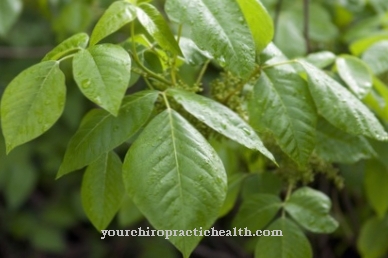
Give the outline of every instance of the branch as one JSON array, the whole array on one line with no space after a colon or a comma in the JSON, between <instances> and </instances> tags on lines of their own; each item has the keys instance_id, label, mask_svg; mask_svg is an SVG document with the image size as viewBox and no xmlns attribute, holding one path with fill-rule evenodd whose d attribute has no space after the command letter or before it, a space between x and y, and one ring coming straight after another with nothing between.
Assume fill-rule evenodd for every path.
<instances>
[{"instance_id":1,"label":"branch","mask_svg":"<svg viewBox=\"0 0 388 258\"><path fill-rule=\"evenodd\" d=\"M306 44L307 49L307 53L310 53L312 49L311 48L310 40L309 35L309 8L310 0L304 0L304 29L303 33Z\"/></svg>"},{"instance_id":2,"label":"branch","mask_svg":"<svg viewBox=\"0 0 388 258\"><path fill-rule=\"evenodd\" d=\"M279 19L282 5L283 1L284 0L278 0L278 1L275 8L276 8L275 11L274 24L275 36L276 38L276 34L278 26Z\"/></svg>"},{"instance_id":3,"label":"branch","mask_svg":"<svg viewBox=\"0 0 388 258\"><path fill-rule=\"evenodd\" d=\"M0 59L30 59L43 58L53 47L49 46L35 47L10 47L0 46Z\"/></svg>"}]
</instances>

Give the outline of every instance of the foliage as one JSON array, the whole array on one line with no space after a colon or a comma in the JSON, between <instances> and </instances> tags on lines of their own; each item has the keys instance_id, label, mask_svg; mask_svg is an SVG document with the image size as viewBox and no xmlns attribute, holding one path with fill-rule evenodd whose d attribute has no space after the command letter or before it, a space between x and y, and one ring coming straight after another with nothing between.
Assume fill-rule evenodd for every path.
<instances>
[{"instance_id":1,"label":"foliage","mask_svg":"<svg viewBox=\"0 0 388 258\"><path fill-rule=\"evenodd\" d=\"M50 252L61 252L65 249L64 230L87 218L98 231L107 229L117 213L119 227L135 227L144 217L154 229L173 230L208 229L214 225L227 229L235 228L283 230L283 237L253 237L247 241L238 240L244 253L254 253L255 257L312 257L320 251L314 240L321 234L330 234L338 243L332 249L326 241L325 251L341 256L357 251L364 257L380 257L388 252L387 220L388 200L388 132L388 7L385 1L320 1L224 0L168 0L164 3L141 0L96 1L39 1L39 3L6 0L0 2L0 36L11 46L21 39L11 28L24 7L43 14L50 23L59 43L40 60L9 79L1 99L1 123L5 149L1 157L0 186L9 210L3 214L10 223L4 230L15 238L27 239L33 247ZM167 239L187 258L202 246L202 236L173 236ZM52 184L59 187L38 214L30 214L27 199L33 201L40 187ZM54 175L44 171L57 171L58 182L52 183ZM82 178L71 172L86 168ZM358 220L362 220L362 229L353 226ZM13 26L22 26L25 17Z\"/></svg>"}]
</instances>

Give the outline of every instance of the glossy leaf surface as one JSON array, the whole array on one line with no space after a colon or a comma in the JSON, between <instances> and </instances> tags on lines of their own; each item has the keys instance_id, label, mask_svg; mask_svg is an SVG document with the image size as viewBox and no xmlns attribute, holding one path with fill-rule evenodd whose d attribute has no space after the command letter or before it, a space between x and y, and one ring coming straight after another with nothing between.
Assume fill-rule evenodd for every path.
<instances>
[{"instance_id":1,"label":"glossy leaf surface","mask_svg":"<svg viewBox=\"0 0 388 258\"><path fill-rule=\"evenodd\" d=\"M7 154L15 147L19 145L27 142L39 136L48 130L58 119L63 112L66 95L65 76L59 68L59 63L55 61L47 61L35 65L21 72L7 87L2 97L1 108L1 116L2 128L6 143Z\"/></svg>"},{"instance_id":2,"label":"glossy leaf surface","mask_svg":"<svg viewBox=\"0 0 388 258\"><path fill-rule=\"evenodd\" d=\"M126 155L123 167L124 181L127 190L136 205L154 227L160 229L192 230L199 227L208 228L213 224L224 201L227 190L226 174L222 162L214 150L197 130L193 127L181 116L174 110L168 109L156 116L147 126L131 147ZM198 236L186 237L172 236L169 239L187 258L202 238Z\"/></svg>"},{"instance_id":3,"label":"glossy leaf surface","mask_svg":"<svg viewBox=\"0 0 388 258\"><path fill-rule=\"evenodd\" d=\"M210 127L221 134L251 149L257 150L271 160L275 162L273 155L266 149L261 140L250 126L234 112L225 106L211 99L195 94L176 89L169 89L166 93L172 96L175 100L185 108L185 110Z\"/></svg>"},{"instance_id":4,"label":"glossy leaf surface","mask_svg":"<svg viewBox=\"0 0 388 258\"><path fill-rule=\"evenodd\" d=\"M81 168L89 164L94 161L103 154L110 151L130 138L146 123L149 118L154 107L154 103L158 95L157 91L143 91L124 98L122 106L117 117L113 116L105 110L99 109L91 110L84 118L79 128L70 141L65 154L64 159L59 170L57 177L59 177L70 172Z\"/></svg>"},{"instance_id":5,"label":"glossy leaf surface","mask_svg":"<svg viewBox=\"0 0 388 258\"><path fill-rule=\"evenodd\" d=\"M73 63L73 70L74 78L83 94L90 100L116 116L118 113L122 99L129 84L131 68L131 60L129 55L124 49L119 46L111 44L104 44L102 45L97 45L81 51L74 56Z\"/></svg>"}]
</instances>

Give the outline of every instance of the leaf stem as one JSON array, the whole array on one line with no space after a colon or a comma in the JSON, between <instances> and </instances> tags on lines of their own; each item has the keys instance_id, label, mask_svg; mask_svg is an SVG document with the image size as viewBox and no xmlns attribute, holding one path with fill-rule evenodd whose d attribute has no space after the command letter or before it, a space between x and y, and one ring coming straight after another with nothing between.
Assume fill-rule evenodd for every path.
<instances>
[{"instance_id":1,"label":"leaf stem","mask_svg":"<svg viewBox=\"0 0 388 258\"><path fill-rule=\"evenodd\" d=\"M176 63L178 55L176 54L174 54L174 57L173 57L170 69L170 72L172 83L175 87L176 83L176 67ZM177 37L177 41L178 45L181 37L182 29L182 24L180 24L178 30Z\"/></svg>"},{"instance_id":2,"label":"leaf stem","mask_svg":"<svg viewBox=\"0 0 388 258\"><path fill-rule=\"evenodd\" d=\"M59 59L58 62L61 62L67 59L73 58L74 57L76 53L72 53L74 54L67 55Z\"/></svg>"},{"instance_id":3,"label":"leaf stem","mask_svg":"<svg viewBox=\"0 0 388 258\"><path fill-rule=\"evenodd\" d=\"M303 12L304 14L304 24L303 33L307 49L307 53L310 53L311 51L311 45L309 33L309 16L310 0L304 0Z\"/></svg>"},{"instance_id":4,"label":"leaf stem","mask_svg":"<svg viewBox=\"0 0 388 258\"><path fill-rule=\"evenodd\" d=\"M290 196L291 196L292 190L294 186L294 183L293 182L289 182L287 189L286 195L284 201L283 200L283 205L289 200ZM285 210L284 206L283 206L282 215L283 219L285 216Z\"/></svg>"},{"instance_id":5,"label":"leaf stem","mask_svg":"<svg viewBox=\"0 0 388 258\"><path fill-rule=\"evenodd\" d=\"M151 77L167 85L171 85L171 82L170 82L164 78L155 73L143 65L139 58L137 54L136 47L135 43L133 41L132 48L132 55L134 60L139 67L140 68L150 77ZM131 29L130 27L131 33L131 38L134 38L134 22L131 22ZM160 90L164 90L166 88L164 88Z\"/></svg>"},{"instance_id":6,"label":"leaf stem","mask_svg":"<svg viewBox=\"0 0 388 258\"><path fill-rule=\"evenodd\" d=\"M168 109L170 110L172 108L170 106L167 98L165 92L160 93L163 95L163 98L167 108Z\"/></svg>"},{"instance_id":7,"label":"leaf stem","mask_svg":"<svg viewBox=\"0 0 388 258\"><path fill-rule=\"evenodd\" d=\"M298 63L298 60L294 59L290 60L289 60L282 62L276 63L268 65L265 65L260 68L264 70L265 69L266 69L277 66L289 64L296 63Z\"/></svg>"},{"instance_id":8,"label":"leaf stem","mask_svg":"<svg viewBox=\"0 0 388 258\"><path fill-rule=\"evenodd\" d=\"M149 78L144 77L143 78L147 85L151 90L154 90L154 88L148 79Z\"/></svg>"},{"instance_id":9,"label":"leaf stem","mask_svg":"<svg viewBox=\"0 0 388 258\"><path fill-rule=\"evenodd\" d=\"M208 59L204 64L201 69L196 81L196 83L198 86L201 82L208 66L211 61L211 59Z\"/></svg>"}]
</instances>

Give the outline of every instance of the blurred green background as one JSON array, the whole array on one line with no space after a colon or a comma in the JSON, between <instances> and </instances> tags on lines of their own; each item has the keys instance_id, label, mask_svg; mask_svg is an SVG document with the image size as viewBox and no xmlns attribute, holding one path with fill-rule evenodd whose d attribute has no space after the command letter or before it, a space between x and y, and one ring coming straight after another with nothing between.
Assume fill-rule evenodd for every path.
<instances>
[{"instance_id":1,"label":"blurred green background","mask_svg":"<svg viewBox=\"0 0 388 258\"><path fill-rule=\"evenodd\" d=\"M82 209L80 198L80 186L83 172L75 172L56 181L55 177L69 140L76 130L82 117L93 105L83 97L74 84L69 63L63 62L62 68L66 75L68 88L65 112L55 126L42 136L16 149L6 156L5 152L4 139L0 135L0 257L180 257L177 251L162 237L112 237L101 240L101 236L88 221ZM306 41L304 17L304 0L262 0L275 21L276 29L275 43L289 58L302 57L315 51L327 50L337 54L361 51L368 44L388 40L388 0L310 0L309 40ZM0 0L0 96L11 80L24 69L40 61L49 50L68 37L78 32L90 32L97 20L113 0ZM363 161L356 164L339 166L345 179L346 189L337 193L339 201L335 216L340 219L341 229L332 236L311 236L316 257L359 257L356 244L361 225L373 215L363 189ZM192 257L250 257L256 240L249 238L233 239L216 237L204 239ZM126 229L150 226L128 199L111 225L110 229ZM382 65L375 67L373 59L363 58L379 76L383 83L388 84L388 48L386 60L381 61ZM217 228L228 228L236 208L229 214L216 223ZM111 39L117 42L128 37L128 31L126 27L116 34ZM378 149L383 162L388 156L388 144L379 144ZM374 111L388 114L388 109L383 104L381 110ZM162 10L164 0L153 2ZM381 104L388 100L376 97ZM366 39L370 41L355 44ZM188 69L188 77L193 76ZM140 80L138 87L142 87Z\"/></svg>"}]
</instances>

